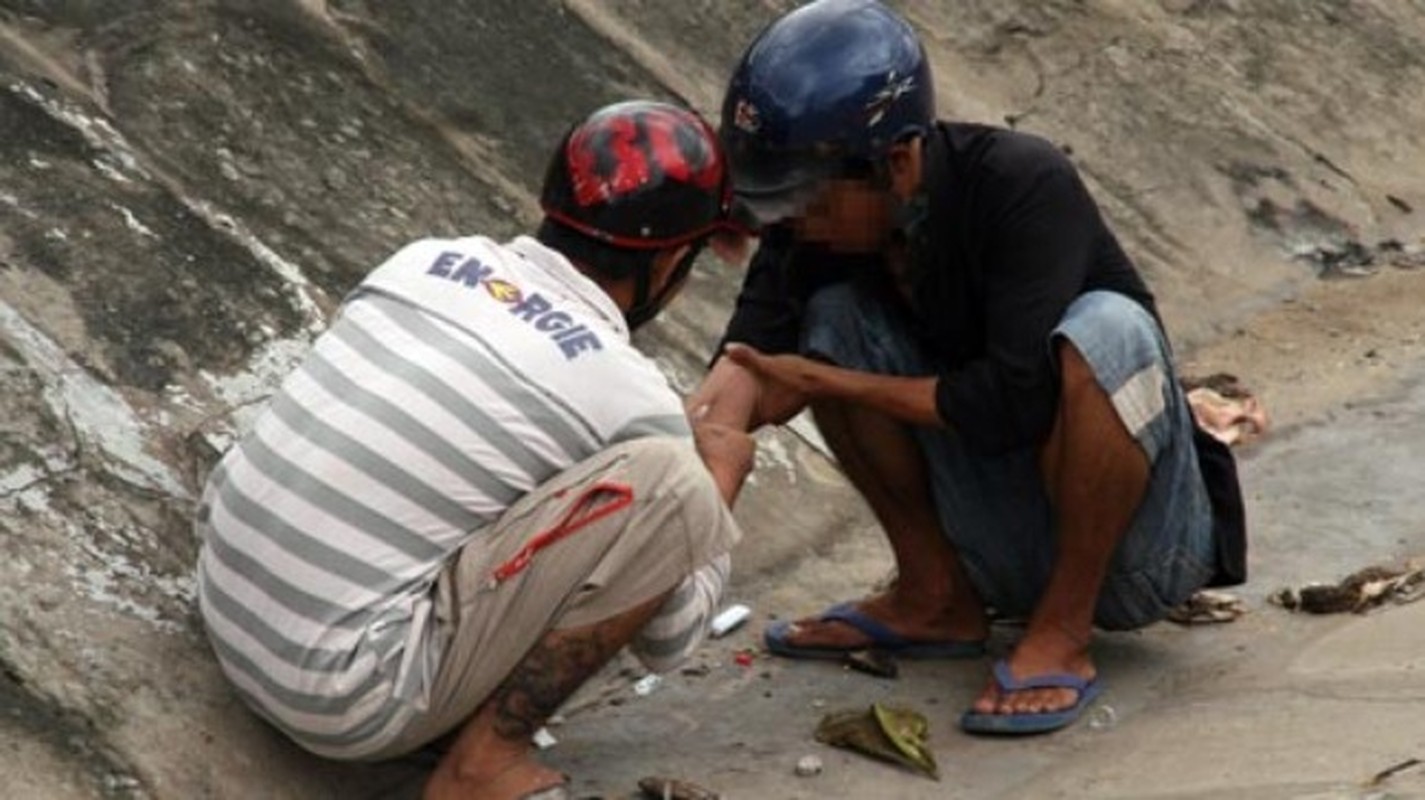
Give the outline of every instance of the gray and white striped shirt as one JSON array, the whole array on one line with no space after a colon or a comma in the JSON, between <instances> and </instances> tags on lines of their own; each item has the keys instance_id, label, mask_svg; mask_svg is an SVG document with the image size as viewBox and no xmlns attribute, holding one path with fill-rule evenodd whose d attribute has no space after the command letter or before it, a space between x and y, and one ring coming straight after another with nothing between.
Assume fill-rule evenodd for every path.
<instances>
[{"instance_id":1,"label":"gray and white striped shirt","mask_svg":"<svg viewBox=\"0 0 1425 800\"><path fill-rule=\"evenodd\" d=\"M504 245L476 237L456 240L424 240L406 247L366 278L302 364L282 385L246 437L224 456L208 481L196 526L204 544L199 563L199 600L211 640L224 670L251 706L310 750L333 757L359 757L386 744L425 703L442 655L431 621L433 582L448 559L527 491L614 443L646 435L691 436L679 399L652 362L632 348L619 310L603 292L556 253L525 237ZM727 577L725 556L684 581L637 643L667 669L698 645Z\"/></svg>"}]
</instances>

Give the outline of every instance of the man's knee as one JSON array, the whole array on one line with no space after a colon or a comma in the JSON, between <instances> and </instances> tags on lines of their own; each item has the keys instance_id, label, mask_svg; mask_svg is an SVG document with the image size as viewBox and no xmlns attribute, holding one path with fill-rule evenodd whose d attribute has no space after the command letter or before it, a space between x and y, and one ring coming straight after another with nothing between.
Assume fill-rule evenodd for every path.
<instances>
[{"instance_id":1,"label":"man's knee","mask_svg":"<svg viewBox=\"0 0 1425 800\"><path fill-rule=\"evenodd\" d=\"M688 539L696 549L719 536L729 514L715 483L690 441L668 437L647 437L622 445L629 459L628 472L637 501L641 495L643 502L637 504L645 512L686 528Z\"/></svg>"},{"instance_id":2,"label":"man's knee","mask_svg":"<svg viewBox=\"0 0 1425 800\"><path fill-rule=\"evenodd\" d=\"M1144 307L1127 296L1108 291L1093 291L1080 296L1069 307L1054 332L1056 347L1068 340L1083 358L1086 365L1103 379L1112 380L1113 376L1100 374L1106 372L1134 371L1150 363L1165 362L1168 358L1166 341L1158 322Z\"/></svg>"},{"instance_id":3,"label":"man's knee","mask_svg":"<svg viewBox=\"0 0 1425 800\"><path fill-rule=\"evenodd\" d=\"M1059 337L1055 342L1054 351L1059 370L1059 378L1061 402L1073 403L1082 400L1087 392L1095 396L1107 397L1099 383L1093 368L1072 341L1066 337Z\"/></svg>"},{"instance_id":4,"label":"man's knee","mask_svg":"<svg viewBox=\"0 0 1425 800\"><path fill-rule=\"evenodd\" d=\"M716 487L691 440L659 436L642 438L618 445L628 460L627 470L636 484L645 487L649 495L666 493L695 494L708 489L716 494Z\"/></svg>"},{"instance_id":5,"label":"man's knee","mask_svg":"<svg viewBox=\"0 0 1425 800\"><path fill-rule=\"evenodd\" d=\"M1118 293L1098 291L1083 295L1072 304L1054 333L1055 352L1058 356L1066 399L1091 396L1081 393L1087 383L1101 391L1130 435L1142 445L1152 459L1173 434L1171 421L1177 401L1172 366L1165 338L1155 319L1140 304Z\"/></svg>"}]
</instances>

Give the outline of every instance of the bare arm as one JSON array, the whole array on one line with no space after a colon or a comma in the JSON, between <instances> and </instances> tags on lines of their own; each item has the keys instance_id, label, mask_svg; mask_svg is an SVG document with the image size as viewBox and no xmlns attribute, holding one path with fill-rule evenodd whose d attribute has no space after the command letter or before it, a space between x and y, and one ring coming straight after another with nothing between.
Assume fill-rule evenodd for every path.
<instances>
[{"instance_id":1,"label":"bare arm","mask_svg":"<svg viewBox=\"0 0 1425 800\"><path fill-rule=\"evenodd\" d=\"M755 455L755 441L742 429L718 423L694 420L693 431L697 450L726 504L732 506L746 478L753 468Z\"/></svg>"},{"instance_id":2,"label":"bare arm","mask_svg":"<svg viewBox=\"0 0 1425 800\"><path fill-rule=\"evenodd\" d=\"M685 402L685 408L691 420L715 423L741 430L752 431L768 424L781 425L806 407L808 398L788 386L766 380L756 372L729 358L719 358L698 388Z\"/></svg>"},{"instance_id":3,"label":"bare arm","mask_svg":"<svg viewBox=\"0 0 1425 800\"><path fill-rule=\"evenodd\" d=\"M749 431L755 428L756 407L759 393L759 383L755 374L727 358L719 358L697 388L685 401L685 409L690 419L696 423L704 422L726 426L738 430Z\"/></svg>"},{"instance_id":4,"label":"bare arm","mask_svg":"<svg viewBox=\"0 0 1425 800\"><path fill-rule=\"evenodd\" d=\"M745 345L728 345L726 361L733 361L758 377L763 385L776 385L807 398L825 398L838 399L875 409L892 417L915 425L943 427L936 405L937 377L907 377L882 375L851 370L793 355L765 355Z\"/></svg>"}]
</instances>

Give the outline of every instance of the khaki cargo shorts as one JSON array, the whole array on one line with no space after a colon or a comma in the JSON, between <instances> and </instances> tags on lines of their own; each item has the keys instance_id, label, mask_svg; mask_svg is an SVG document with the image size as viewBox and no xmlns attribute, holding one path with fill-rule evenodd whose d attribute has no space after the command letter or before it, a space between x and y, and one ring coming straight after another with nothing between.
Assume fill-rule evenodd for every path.
<instances>
[{"instance_id":1,"label":"khaki cargo shorts","mask_svg":"<svg viewBox=\"0 0 1425 800\"><path fill-rule=\"evenodd\" d=\"M575 466L526 495L461 551L438 578L435 590L435 616L444 648L427 711L415 716L405 730L371 759L390 758L416 749L460 726L512 671L528 651L549 631L581 627L608 619L671 590L696 569L731 549L741 532L689 439L645 438L615 446Z\"/></svg>"}]
</instances>

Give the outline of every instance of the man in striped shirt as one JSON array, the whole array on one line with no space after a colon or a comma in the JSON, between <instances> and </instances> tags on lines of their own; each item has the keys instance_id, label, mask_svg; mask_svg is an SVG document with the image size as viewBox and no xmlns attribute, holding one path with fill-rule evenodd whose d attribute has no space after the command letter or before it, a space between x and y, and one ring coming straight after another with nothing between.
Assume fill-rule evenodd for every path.
<instances>
[{"instance_id":1,"label":"man in striped shirt","mask_svg":"<svg viewBox=\"0 0 1425 800\"><path fill-rule=\"evenodd\" d=\"M501 244L482 237L420 241L403 248L364 280L243 440L225 455L208 482L198 516L200 605L215 652L236 689L254 710L308 750L335 759L377 759L398 756L459 730L426 787L427 798L561 797L563 777L532 760L529 738L570 694L626 644L653 670L671 669L699 644L728 574L728 552L740 535L728 509L751 465L753 445L745 433L687 421L680 400L653 363L630 346L629 330L650 319L679 291L702 245L727 230L730 193L721 149L706 123L688 111L659 103L633 102L602 108L568 133L551 162L542 197L546 218L537 235Z\"/></svg>"}]
</instances>

